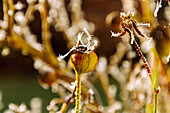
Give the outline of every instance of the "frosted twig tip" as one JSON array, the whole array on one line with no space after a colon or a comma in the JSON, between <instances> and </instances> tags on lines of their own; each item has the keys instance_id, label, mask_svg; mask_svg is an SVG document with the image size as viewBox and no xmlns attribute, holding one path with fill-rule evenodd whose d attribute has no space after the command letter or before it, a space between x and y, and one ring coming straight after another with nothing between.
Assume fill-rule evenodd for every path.
<instances>
[{"instance_id":1,"label":"frosted twig tip","mask_svg":"<svg viewBox=\"0 0 170 113\"><path fill-rule=\"evenodd\" d=\"M119 37L121 33L115 33L110 30L111 34L111 37Z\"/></svg>"},{"instance_id":2,"label":"frosted twig tip","mask_svg":"<svg viewBox=\"0 0 170 113\"><path fill-rule=\"evenodd\" d=\"M60 61L65 58L63 57L65 56L60 55L59 56L57 59Z\"/></svg>"}]
</instances>

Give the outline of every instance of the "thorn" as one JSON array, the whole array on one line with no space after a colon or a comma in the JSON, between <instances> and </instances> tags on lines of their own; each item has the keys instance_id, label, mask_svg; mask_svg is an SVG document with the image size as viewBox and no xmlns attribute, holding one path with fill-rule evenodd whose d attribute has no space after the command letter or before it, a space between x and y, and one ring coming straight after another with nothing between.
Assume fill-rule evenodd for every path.
<instances>
[{"instance_id":1,"label":"thorn","mask_svg":"<svg viewBox=\"0 0 170 113\"><path fill-rule=\"evenodd\" d=\"M133 45L133 43L135 39L134 40L134 35L132 33L131 45Z\"/></svg>"},{"instance_id":2,"label":"thorn","mask_svg":"<svg viewBox=\"0 0 170 113\"><path fill-rule=\"evenodd\" d=\"M161 87L160 89L160 85L156 90L156 94L159 94Z\"/></svg>"}]
</instances>

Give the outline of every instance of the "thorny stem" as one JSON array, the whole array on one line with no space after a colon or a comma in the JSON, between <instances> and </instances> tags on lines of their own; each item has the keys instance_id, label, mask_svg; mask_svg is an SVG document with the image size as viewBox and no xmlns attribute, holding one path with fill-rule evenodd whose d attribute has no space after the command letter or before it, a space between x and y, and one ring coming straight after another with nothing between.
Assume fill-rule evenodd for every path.
<instances>
[{"instance_id":1,"label":"thorny stem","mask_svg":"<svg viewBox=\"0 0 170 113\"><path fill-rule=\"evenodd\" d=\"M56 112L59 113L65 113L67 109L69 104L70 104L71 100L75 97L76 86L72 92L71 96L63 103L63 100L62 102L63 104L60 110L61 111ZM101 113L101 111L99 111L97 106L89 104L85 106L87 106L87 110L88 109L93 112L96 113ZM66 86L65 88L67 89Z\"/></svg>"},{"instance_id":2,"label":"thorny stem","mask_svg":"<svg viewBox=\"0 0 170 113\"><path fill-rule=\"evenodd\" d=\"M156 88L155 84L151 75L151 70L147 62L145 57L144 57L142 52L141 52L140 48L135 40L134 39L133 45L138 53L138 54L142 60L144 64L150 78L152 86L153 86L154 94L154 106L153 110L154 108L153 113L157 113L158 99L159 90L160 89Z\"/></svg>"},{"instance_id":3,"label":"thorny stem","mask_svg":"<svg viewBox=\"0 0 170 113\"><path fill-rule=\"evenodd\" d=\"M58 80L57 83L62 86L66 88L65 89L69 91L70 92L72 92L71 96L69 97L70 98L65 101L66 102L63 101L59 103L63 103L63 104L59 112L56 113L65 113L66 109L67 111L68 106L71 101L75 96L76 87L75 86L74 90L71 90L65 82ZM95 90L92 85L89 84L88 81L83 82L86 83L87 86L86 87L88 86L88 89L91 88L94 90L95 94L96 100L99 100L97 102L98 104L102 102L101 101L99 98L99 94L97 95L98 92L96 91ZM93 112L100 113L102 113L97 109L99 108L95 105L88 105L90 104L86 105L88 107L86 108ZM62 76L63 78L63 75Z\"/></svg>"},{"instance_id":4,"label":"thorny stem","mask_svg":"<svg viewBox=\"0 0 170 113\"><path fill-rule=\"evenodd\" d=\"M157 94L155 95L154 96L154 110L152 111L156 111L153 113L157 112L156 109L157 111L157 103L158 99L159 87L158 89L155 83L155 81L153 77L152 75L151 77L151 70L146 60L146 59L140 49L140 48L135 40L135 38L133 34L133 27L137 33L141 36L145 38L148 38L136 27L138 27L136 21L130 17L133 16L132 13L128 12L127 14L123 13L121 13L122 23L121 25L124 30L120 33L116 34L112 32L110 33L112 33L112 37L118 37L123 35L127 32L129 33L130 37L131 43L135 48L137 52L142 60L144 64L150 78L151 82L154 92L154 94ZM131 18L130 19L128 18L127 17L127 16Z\"/></svg>"},{"instance_id":5,"label":"thorny stem","mask_svg":"<svg viewBox=\"0 0 170 113\"><path fill-rule=\"evenodd\" d=\"M76 96L75 109L75 113L79 113L80 111L80 105L81 91L81 73L80 75L77 71L76 74Z\"/></svg>"},{"instance_id":6,"label":"thorny stem","mask_svg":"<svg viewBox=\"0 0 170 113\"><path fill-rule=\"evenodd\" d=\"M146 69L147 69L148 75L151 76L151 72L150 68L146 60L146 59L142 53L140 49L140 48L135 40L133 41L133 45L138 53L138 54L142 60L144 64ZM150 80L153 81L152 79ZM149 77L151 78L153 77Z\"/></svg>"}]
</instances>

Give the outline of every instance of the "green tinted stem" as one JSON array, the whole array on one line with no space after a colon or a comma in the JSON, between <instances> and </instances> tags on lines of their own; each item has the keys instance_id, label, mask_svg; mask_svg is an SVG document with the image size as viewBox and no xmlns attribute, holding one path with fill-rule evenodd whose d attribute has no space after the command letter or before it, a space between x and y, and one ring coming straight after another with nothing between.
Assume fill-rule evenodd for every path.
<instances>
[{"instance_id":1,"label":"green tinted stem","mask_svg":"<svg viewBox=\"0 0 170 113\"><path fill-rule=\"evenodd\" d=\"M158 99L158 94L156 93L154 93L154 113L157 113Z\"/></svg>"},{"instance_id":2,"label":"green tinted stem","mask_svg":"<svg viewBox=\"0 0 170 113\"><path fill-rule=\"evenodd\" d=\"M79 113L80 111L80 105L81 91L81 74L78 74L76 71L76 95L75 108L75 113Z\"/></svg>"}]
</instances>

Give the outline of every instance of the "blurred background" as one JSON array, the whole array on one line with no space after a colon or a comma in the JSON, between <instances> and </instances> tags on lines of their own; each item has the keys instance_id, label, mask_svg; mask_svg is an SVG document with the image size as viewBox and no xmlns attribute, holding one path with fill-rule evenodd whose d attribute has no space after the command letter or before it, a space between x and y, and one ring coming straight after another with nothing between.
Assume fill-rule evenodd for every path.
<instances>
[{"instance_id":1,"label":"blurred background","mask_svg":"<svg viewBox=\"0 0 170 113\"><path fill-rule=\"evenodd\" d=\"M144 12L144 10L151 7L151 6L155 7L158 1L155 0L147 1L151 3L142 2L143 0L107 0L82 0L81 8L82 8L84 19L88 22L92 22L95 27L95 31L90 33L99 41L99 44L95 51L99 57L104 57L108 60L112 58L111 56L116 53L116 49L118 44L121 40L121 38L111 38L110 30L117 32L121 32L120 21L120 17L119 13L123 11L128 12L126 9L129 5L130 8L133 1L135 10L132 9L128 11L136 11L137 22L142 23L152 23L150 28L146 28L142 31L147 31L146 34L152 36L156 45L155 47L159 57L158 59L162 60L163 58L168 56L170 48L170 42L169 44L170 36L169 26L166 23L170 21L163 17L165 10L170 10L164 7L168 7L168 1L164 0L162 9L163 10L159 9L157 17L153 17L153 13ZM42 113L47 113L46 106L49 105L51 99L59 96L54 93L52 93L51 89L46 90L39 84L38 80L41 75L40 75L38 70L34 68L34 58L29 55L23 55L21 51L15 50L12 46L8 46L0 46L0 53L1 51L0 60L0 101L2 97L2 107L0 104L0 112L6 110L11 102L20 105L22 102L29 106L31 99L36 97L41 98L43 108ZM63 31L56 30L55 26L51 25L50 24L51 40L52 47L56 56L63 55L68 52L72 45L68 45L68 41L65 37ZM31 33L37 36L37 41L42 44L42 36L41 31L42 23L40 13L36 10L33 15L34 19L29 22L28 25L30 28ZM170 72L168 71L169 65L167 62L164 67L166 71L164 73L165 77L168 81L166 85L170 90L170 85L169 81L170 77ZM25 13L28 7L28 2L31 0L14 0L14 4L21 2L24 6L21 12ZM69 4L71 0L64 0L65 6L68 13L68 17L71 22L71 14L69 10ZM3 20L4 16L3 8L3 4L4 0L0 1L0 19ZM160 22L165 23L166 28L166 33L156 33L157 30L161 31L163 26L160 26ZM140 61L138 55L132 59L132 65ZM8 47L9 54L5 55L5 56L1 54L4 49L4 47ZM110 83L116 84L117 80L113 79ZM145 55L148 55L151 60L153 56L145 52ZM154 18L153 20L148 17L147 19L146 15L150 15L150 17ZM102 100L105 105L107 105L106 100ZM138 39L139 45L143 42ZM65 60L68 61L70 57L66 57ZM48 11L50 8L50 4L47 7ZM133 52L136 49L132 48ZM155 21L157 25L153 24ZM105 92L102 90L101 94ZM13 22L17 24L17 21ZM125 57L121 59L126 59ZM150 12L153 10L149 10Z\"/></svg>"},{"instance_id":2,"label":"blurred background","mask_svg":"<svg viewBox=\"0 0 170 113\"><path fill-rule=\"evenodd\" d=\"M21 53L10 48L10 54L4 57L5 56L0 55L0 90L2 91L3 97L4 108L2 109L7 109L9 103L14 102L18 104L18 105L23 102L29 105L31 99L35 97L39 97L42 99L43 107L44 105L43 113L47 112L45 106L47 106L52 98L56 97L57 95L52 93L50 90L45 90L39 85L38 80L39 73L34 69L33 64L32 58L29 56L23 56ZM100 44L96 50L95 50L98 56L99 55L107 56L107 58L115 51L115 47L119 39L114 39L113 41L110 37L111 33L110 34L110 29L106 27L105 23L105 19L108 13L112 11L121 11L121 4L120 0L83 0L82 3L82 9L84 12L85 19L94 23L96 28L95 27L95 31L93 35L98 37L100 41ZM59 32L55 31L55 29L52 25L50 29L52 33L52 45L54 49L54 51L57 56L60 54L65 54L69 50L65 41L62 34ZM41 33L41 28L40 23L41 25L40 14L37 12L34 14L35 18L29 25L31 27L31 31L35 34L36 34L39 40L42 40L40 39ZM0 16L1 20L3 17L3 4L1 0L0 2L0 12L1 10ZM66 6L67 6L70 0L65 0ZM21 2L26 4L27 5L25 0L21 0ZM14 4L18 2L18 0L14 0ZM26 10L27 6L23 9ZM2 51L2 47L1 49L0 51Z\"/></svg>"}]
</instances>

